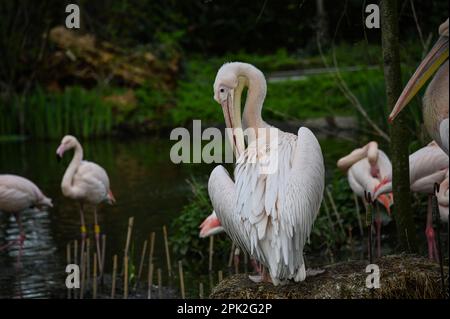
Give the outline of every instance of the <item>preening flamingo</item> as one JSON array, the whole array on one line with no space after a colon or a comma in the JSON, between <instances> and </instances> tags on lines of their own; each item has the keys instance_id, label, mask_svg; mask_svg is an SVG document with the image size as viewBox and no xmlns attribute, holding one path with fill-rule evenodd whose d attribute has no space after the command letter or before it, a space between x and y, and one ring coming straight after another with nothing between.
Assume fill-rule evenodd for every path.
<instances>
[{"instance_id":1,"label":"preening flamingo","mask_svg":"<svg viewBox=\"0 0 450 319\"><path fill-rule=\"evenodd\" d=\"M218 219L217 215L214 210L200 225L200 229L199 238L205 238L219 234L225 232L225 230L221 224L219 219ZM240 250L237 246L233 253L234 255L234 261L236 268L239 263ZM257 263L253 258L250 258L253 267L256 273L260 274L260 268Z\"/></svg>"},{"instance_id":2,"label":"preening flamingo","mask_svg":"<svg viewBox=\"0 0 450 319\"><path fill-rule=\"evenodd\" d=\"M22 254L23 244L26 237L21 222L21 212L29 208L36 208L40 210L50 207L53 207L51 199L45 196L39 188L31 181L23 177L15 175L2 174L0 177L0 211L8 213L14 214L16 220L19 228L20 234L19 239L8 244L0 248L0 251L18 242L20 249L19 248L18 262Z\"/></svg>"},{"instance_id":3,"label":"preening flamingo","mask_svg":"<svg viewBox=\"0 0 450 319\"><path fill-rule=\"evenodd\" d=\"M384 194L374 197L377 186L392 173L392 166L390 161L386 154L379 148L377 142L372 141L361 148L356 149L346 156L338 160L337 165L340 169L347 173L348 181L350 186L354 193L365 201L365 194L369 193L386 208L387 212L390 213L390 207L393 203L392 194ZM381 212L377 209L377 216L375 220L377 241L377 256L381 257L381 224L382 226Z\"/></svg>"},{"instance_id":4,"label":"preening flamingo","mask_svg":"<svg viewBox=\"0 0 450 319\"><path fill-rule=\"evenodd\" d=\"M449 154L449 64L448 60L449 52L448 42L449 38L449 18L439 28L440 37L428 54L421 63L405 87L389 117L389 121L393 121L395 118L433 74L437 70L436 74L428 86L423 99L423 116L425 126L429 134L446 153Z\"/></svg>"},{"instance_id":5,"label":"preening flamingo","mask_svg":"<svg viewBox=\"0 0 450 319\"><path fill-rule=\"evenodd\" d=\"M248 135L248 145L246 149L242 134L236 133L228 135L238 157L234 173L234 182L223 166L217 166L211 174L208 187L209 195L220 222L233 241L257 260L269 271L270 276L263 270L263 276L250 278L255 281L272 281L274 285L289 279L301 282L307 276L303 254L304 246L309 238L314 221L318 213L323 196L324 184L324 164L320 146L316 138L310 130L304 127L299 128L298 135L286 133L267 124L260 116L267 89L265 77L262 72L251 64L235 62L224 64L218 71L214 85L214 99L222 106L227 128L233 129L241 127L241 116L240 93L246 85L248 89L243 115L243 128L251 131ZM264 161L276 169L270 172L262 170L260 164Z\"/></svg>"},{"instance_id":6,"label":"preening flamingo","mask_svg":"<svg viewBox=\"0 0 450 319\"><path fill-rule=\"evenodd\" d=\"M205 238L218 234L225 232L225 231L220 222L214 210L201 224L199 227L200 227L200 231L199 236L201 238Z\"/></svg>"},{"instance_id":7,"label":"preening flamingo","mask_svg":"<svg viewBox=\"0 0 450 319\"><path fill-rule=\"evenodd\" d=\"M410 187L413 192L423 193L428 195L428 203L426 229L425 232L428 243L429 258L438 260L434 231L432 225L432 196L434 192L435 183L440 184L444 182L445 178L448 173L449 161L447 154L443 151L437 143L433 141L426 146L420 149L409 156L410 176ZM392 172L377 189L375 196L392 191ZM445 196L443 190L441 197ZM442 188L445 190L445 183Z\"/></svg>"},{"instance_id":8,"label":"preening flamingo","mask_svg":"<svg viewBox=\"0 0 450 319\"><path fill-rule=\"evenodd\" d=\"M98 262L101 271L101 258L99 236L100 238L100 228L98 224L97 211L97 207L100 203L105 202L109 204L113 204L115 199L110 189L110 184L108 176L106 172L102 167L95 163L83 160L83 150L81 145L75 137L67 134L62 140L60 145L57 149L56 153L58 159L62 158L65 152L74 148L74 155L62 179L61 187L63 195L78 202L80 206L81 232L82 242L82 252L84 251L84 247L86 236L86 228L84 216L84 209L85 205L90 205L94 206L94 217L95 223L94 230L96 242Z\"/></svg>"}]
</instances>

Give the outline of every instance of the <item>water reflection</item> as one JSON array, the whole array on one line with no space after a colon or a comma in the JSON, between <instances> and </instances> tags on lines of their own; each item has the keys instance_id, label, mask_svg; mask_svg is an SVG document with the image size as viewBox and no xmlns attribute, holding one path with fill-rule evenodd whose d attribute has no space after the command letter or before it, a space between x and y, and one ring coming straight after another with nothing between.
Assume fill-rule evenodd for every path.
<instances>
[{"instance_id":1,"label":"water reflection","mask_svg":"<svg viewBox=\"0 0 450 319\"><path fill-rule=\"evenodd\" d=\"M169 225L178 214L190 195L190 189L186 181L189 177L206 178L216 164L189 164L175 165L170 162L169 156L172 143L168 138L158 139L141 139L128 140L114 139L81 141L85 158L96 162L106 169L110 178L112 190L117 200L116 206L99 206L99 222L103 233L107 235L105 266L107 273L111 273L113 254L122 255L126 239L128 217L135 216L133 239L130 252L134 259L138 260L143 243L152 231L156 232L154 264L162 268L165 264L165 255L161 229L163 225ZM61 163L56 163L55 154L59 141L39 142L38 141L0 143L0 173L17 174L28 178L37 184L47 196L53 199L54 207L48 212L25 211L22 218L27 238L25 242L21 268L15 268L18 246L11 247L8 251L0 253L0 298L66 298L65 281L66 247L67 243L79 238L80 224L78 207L76 203L63 197L60 190L60 182L72 155L69 151ZM338 155L348 152L354 145L346 141L324 139L320 141L323 149L329 179ZM206 297L210 284L217 283L217 275L211 280L207 274L200 275L187 266L185 275L187 287L192 287L193 292L187 296L198 296L199 282L203 283ZM13 217L8 214L0 213L0 245L17 238L19 234L17 225ZM93 237L93 214L91 209L85 213L92 249ZM196 261L185 261L192 264Z\"/></svg>"}]
</instances>

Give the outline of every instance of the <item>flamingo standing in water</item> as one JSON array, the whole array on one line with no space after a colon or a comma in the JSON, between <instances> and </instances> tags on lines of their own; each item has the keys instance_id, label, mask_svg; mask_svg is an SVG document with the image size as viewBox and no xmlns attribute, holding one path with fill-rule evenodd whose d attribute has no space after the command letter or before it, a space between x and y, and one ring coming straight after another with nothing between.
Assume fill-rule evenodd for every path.
<instances>
[{"instance_id":1,"label":"flamingo standing in water","mask_svg":"<svg viewBox=\"0 0 450 319\"><path fill-rule=\"evenodd\" d=\"M304 127L299 128L298 135L286 133L267 124L260 116L267 89L265 77L260 70L250 64L236 62L224 64L218 71L214 85L214 98L222 107L227 128L233 132L227 135L238 157L234 173L234 183L223 166L217 166L210 175L208 190L214 209L223 227L234 242L261 263L268 271L263 270L262 275L249 278L255 281L270 281L275 285L289 279L301 282L307 276L303 254L304 246L309 238L314 221L318 213L323 196L324 184L324 164L320 146L316 138L310 130ZM242 89L246 85L248 89L243 115L243 126L241 122L241 109L240 100ZM239 132L241 125L248 133L248 145L246 149L243 137ZM270 167L268 170L261 169L264 163Z\"/></svg>"},{"instance_id":2,"label":"flamingo standing in water","mask_svg":"<svg viewBox=\"0 0 450 319\"><path fill-rule=\"evenodd\" d=\"M18 263L22 254L23 246L26 237L21 222L21 212L30 208L44 209L49 207L53 207L51 199L45 196L39 188L31 181L23 177L15 175L2 174L0 177L0 211L8 213L14 214L16 220L20 231L19 239L15 241L11 242L0 248L0 252L15 243L19 244L19 254L17 259Z\"/></svg>"},{"instance_id":3,"label":"flamingo standing in water","mask_svg":"<svg viewBox=\"0 0 450 319\"><path fill-rule=\"evenodd\" d=\"M97 211L97 207L100 203L105 202L109 204L113 204L115 199L110 189L110 184L108 176L106 172L102 167L95 163L83 160L83 150L81 145L75 137L67 134L62 140L60 146L56 149L57 159L61 159L66 151L74 148L74 155L62 179L61 187L63 195L78 202L80 206L81 229L82 245L81 252L83 252L87 232L84 217L84 209L85 205L90 205L94 206L94 218L95 224L94 229L99 269L101 274L102 271L100 247L100 228L98 224Z\"/></svg>"},{"instance_id":4,"label":"flamingo standing in water","mask_svg":"<svg viewBox=\"0 0 450 319\"><path fill-rule=\"evenodd\" d=\"M365 194L369 193L373 196L378 185L392 173L392 166L390 160L384 152L378 148L378 144L373 141L360 148L356 149L346 156L338 160L337 165L340 169L347 173L348 181L350 186L354 193L365 201ZM377 216L375 220L377 241L377 256L381 257L381 224L382 226L381 212L377 209ZM387 194L382 194L374 198L384 206L389 214L390 212L390 207L393 203L392 193Z\"/></svg>"},{"instance_id":5,"label":"flamingo standing in water","mask_svg":"<svg viewBox=\"0 0 450 319\"><path fill-rule=\"evenodd\" d=\"M436 247L435 234L432 225L432 197L434 193L435 183L439 184L444 183L442 192L440 196L444 212L445 210L444 206L445 202L445 184L446 174L448 179L448 174L449 160L447 155L440 147L437 143L433 141L409 156L410 176L410 187L413 192L423 193L428 195L427 219L425 233L427 238L429 258L438 260L438 255ZM376 196L392 191L392 172L387 177L378 187L375 193ZM448 181L447 182L447 197L448 195Z\"/></svg>"},{"instance_id":6,"label":"flamingo standing in water","mask_svg":"<svg viewBox=\"0 0 450 319\"><path fill-rule=\"evenodd\" d=\"M449 152L449 60L448 62L449 50L448 44L449 36L449 18L439 28L440 37L428 54L421 63L405 87L389 117L389 121L393 121L396 117L432 75L437 70L433 79L427 87L423 100L423 114L425 126L429 134L444 151L448 156Z\"/></svg>"}]
</instances>

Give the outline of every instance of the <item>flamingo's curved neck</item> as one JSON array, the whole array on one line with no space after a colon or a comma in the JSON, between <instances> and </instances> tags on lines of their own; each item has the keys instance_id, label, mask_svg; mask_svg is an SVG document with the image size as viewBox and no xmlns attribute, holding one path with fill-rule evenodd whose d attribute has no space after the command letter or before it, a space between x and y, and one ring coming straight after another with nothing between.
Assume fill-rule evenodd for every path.
<instances>
[{"instance_id":1,"label":"flamingo's curved neck","mask_svg":"<svg viewBox=\"0 0 450 319\"><path fill-rule=\"evenodd\" d=\"M361 148L356 149L346 156L342 158L338 161L337 166L344 171L346 171L354 164L362 159L367 157L369 162L372 167L377 165L378 159L378 144L375 142L371 142Z\"/></svg>"},{"instance_id":2,"label":"flamingo's curved neck","mask_svg":"<svg viewBox=\"0 0 450 319\"><path fill-rule=\"evenodd\" d=\"M83 158L83 150L80 144L77 142L76 146L74 148L74 154L72 159L63 177L61 186L63 190L63 191L66 195L69 194L73 193L73 177L77 170L80 165Z\"/></svg>"}]
</instances>

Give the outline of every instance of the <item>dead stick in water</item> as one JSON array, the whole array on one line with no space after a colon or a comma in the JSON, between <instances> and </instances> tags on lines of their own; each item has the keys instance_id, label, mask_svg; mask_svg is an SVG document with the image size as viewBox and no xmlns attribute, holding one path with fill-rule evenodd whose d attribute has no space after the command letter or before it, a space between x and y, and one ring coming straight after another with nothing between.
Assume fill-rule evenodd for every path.
<instances>
[{"instance_id":1,"label":"dead stick in water","mask_svg":"<svg viewBox=\"0 0 450 319\"><path fill-rule=\"evenodd\" d=\"M228 268L231 268L233 264L233 260L234 254L235 245L234 242L232 242L231 249L228 261Z\"/></svg>"},{"instance_id":2,"label":"dead stick in water","mask_svg":"<svg viewBox=\"0 0 450 319\"><path fill-rule=\"evenodd\" d=\"M214 235L212 235L211 237L210 235L209 248L209 266L208 268L209 272L212 272L213 267L213 263L214 245Z\"/></svg>"},{"instance_id":3,"label":"dead stick in water","mask_svg":"<svg viewBox=\"0 0 450 319\"><path fill-rule=\"evenodd\" d=\"M92 287L92 291L93 291L92 295L93 299L96 299L97 297L97 256L96 252L94 252L93 259L93 270Z\"/></svg>"},{"instance_id":4,"label":"dead stick in water","mask_svg":"<svg viewBox=\"0 0 450 319\"><path fill-rule=\"evenodd\" d=\"M74 263L78 265L79 265L80 269L81 267L81 266L78 262L78 241L76 240L74 240ZM74 289L73 294L73 298L76 299L76 297L77 289Z\"/></svg>"},{"instance_id":5,"label":"dead stick in water","mask_svg":"<svg viewBox=\"0 0 450 319\"><path fill-rule=\"evenodd\" d=\"M124 251L124 257L129 257L128 256L128 253L131 240L132 230L134 222L134 217L130 217L128 221L127 235L125 248ZM123 264L123 268L122 270L123 272L125 268L125 264ZM124 259L125 262L125 258ZM128 265L127 266L128 268Z\"/></svg>"},{"instance_id":6,"label":"dead stick in water","mask_svg":"<svg viewBox=\"0 0 450 319\"><path fill-rule=\"evenodd\" d=\"M149 265L153 263L154 248L155 242L155 232L152 232L150 235L150 244L149 261Z\"/></svg>"},{"instance_id":7,"label":"dead stick in water","mask_svg":"<svg viewBox=\"0 0 450 319\"><path fill-rule=\"evenodd\" d=\"M79 265L81 268L81 266L78 262L78 241L76 240L74 240L74 263Z\"/></svg>"},{"instance_id":8,"label":"dead stick in water","mask_svg":"<svg viewBox=\"0 0 450 319\"><path fill-rule=\"evenodd\" d=\"M86 238L86 274L86 283L88 283L90 282L90 278L91 274L90 273L91 269L90 264L90 237Z\"/></svg>"},{"instance_id":9,"label":"dead stick in water","mask_svg":"<svg viewBox=\"0 0 450 319\"><path fill-rule=\"evenodd\" d=\"M123 299L128 299L128 256L125 256L124 259L124 290Z\"/></svg>"},{"instance_id":10,"label":"dead stick in water","mask_svg":"<svg viewBox=\"0 0 450 319\"><path fill-rule=\"evenodd\" d=\"M220 270L218 272L218 278L219 284L223 279L223 272L224 271Z\"/></svg>"},{"instance_id":11,"label":"dead stick in water","mask_svg":"<svg viewBox=\"0 0 450 319\"><path fill-rule=\"evenodd\" d=\"M151 295L153 283L153 277L154 267L153 263L150 263L148 272L148 276L147 297L149 299L151 299Z\"/></svg>"},{"instance_id":12,"label":"dead stick in water","mask_svg":"<svg viewBox=\"0 0 450 319\"><path fill-rule=\"evenodd\" d=\"M167 229L165 225L163 227L163 233L165 245L166 255L167 265L169 277L172 277L171 263L170 256L168 240Z\"/></svg>"},{"instance_id":13,"label":"dead stick in water","mask_svg":"<svg viewBox=\"0 0 450 319\"><path fill-rule=\"evenodd\" d=\"M103 285L103 278L104 268L105 256L106 238L106 234L103 234L102 236L102 240L101 257L101 261L100 274L101 282Z\"/></svg>"},{"instance_id":14,"label":"dead stick in water","mask_svg":"<svg viewBox=\"0 0 450 319\"><path fill-rule=\"evenodd\" d=\"M140 262L139 266L138 275L135 282L134 289L136 291L138 283L141 278L143 269L144 261L147 248L147 240L145 240L143 246Z\"/></svg>"},{"instance_id":15,"label":"dead stick in water","mask_svg":"<svg viewBox=\"0 0 450 319\"><path fill-rule=\"evenodd\" d=\"M117 255L114 255L113 258L113 269L112 280L111 295L111 299L114 299L115 297L116 284L117 268Z\"/></svg>"},{"instance_id":16,"label":"dead stick in water","mask_svg":"<svg viewBox=\"0 0 450 319\"><path fill-rule=\"evenodd\" d=\"M128 256L128 254L131 238L133 225L134 223L134 217L130 217L128 223L127 235L125 248L124 251L124 256Z\"/></svg>"},{"instance_id":17,"label":"dead stick in water","mask_svg":"<svg viewBox=\"0 0 450 319\"><path fill-rule=\"evenodd\" d=\"M85 280L86 274L86 252L83 253L81 272L81 280L80 295L80 299L83 299L84 297Z\"/></svg>"},{"instance_id":18,"label":"dead stick in water","mask_svg":"<svg viewBox=\"0 0 450 319\"><path fill-rule=\"evenodd\" d=\"M202 282L200 282L199 287L199 298L202 299L204 298L204 287Z\"/></svg>"},{"instance_id":19,"label":"dead stick in water","mask_svg":"<svg viewBox=\"0 0 450 319\"><path fill-rule=\"evenodd\" d=\"M66 259L67 265L71 264L71 246L70 241L66 246ZM72 289L68 288L67 293L67 298L70 299L71 299L71 290Z\"/></svg>"},{"instance_id":20,"label":"dead stick in water","mask_svg":"<svg viewBox=\"0 0 450 319\"><path fill-rule=\"evenodd\" d=\"M161 299L162 299L162 272L160 268L158 268L157 272L158 288L158 298Z\"/></svg>"},{"instance_id":21,"label":"dead stick in water","mask_svg":"<svg viewBox=\"0 0 450 319\"><path fill-rule=\"evenodd\" d=\"M184 299L185 299L185 293L184 276L182 262L183 261L178 261L179 275L180 280L180 284L181 298Z\"/></svg>"}]
</instances>

